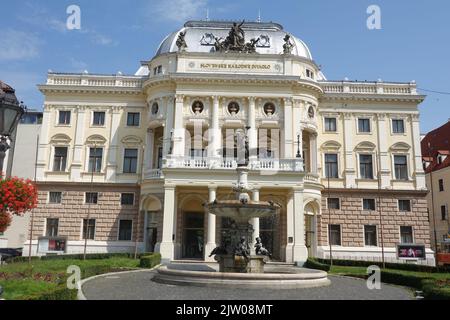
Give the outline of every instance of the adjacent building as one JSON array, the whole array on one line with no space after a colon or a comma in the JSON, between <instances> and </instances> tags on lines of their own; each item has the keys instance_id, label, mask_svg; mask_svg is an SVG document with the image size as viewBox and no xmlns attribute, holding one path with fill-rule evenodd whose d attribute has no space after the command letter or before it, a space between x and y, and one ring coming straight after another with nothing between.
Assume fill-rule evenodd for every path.
<instances>
[{"instance_id":1,"label":"adjacent building","mask_svg":"<svg viewBox=\"0 0 450 320\"><path fill-rule=\"evenodd\" d=\"M37 168L40 204L36 211L32 242L33 254L45 254L51 251L82 252L87 239L87 252L104 252L140 250L161 252L164 260L187 259L207 259L210 252L220 243L222 233L230 229L231 221L218 219L204 210L203 203L230 198L237 178L236 168L241 150L236 134L246 132L250 149L250 166L249 183L253 189L252 198L273 201L283 206L278 217L252 221L256 235L260 235L277 260L302 263L310 256L328 258L331 244L334 258L381 260L383 246L387 261L398 261L396 246L401 243L420 244L426 246L426 259L419 263L435 264L430 247L430 233L426 199L427 191L420 147L419 105L426 98L417 92L415 83L328 81L304 42L287 32L278 23L245 23L240 31L232 23L215 21L190 21L180 30L165 37L152 60L144 61L135 75L111 75L49 73L47 83L39 86L45 101ZM245 38L245 46L239 42L224 50L222 40L237 34Z\"/></svg>"},{"instance_id":2,"label":"adjacent building","mask_svg":"<svg viewBox=\"0 0 450 320\"><path fill-rule=\"evenodd\" d=\"M432 131L426 135L422 141L422 152L424 167L426 174L427 185L430 192L427 197L430 216L431 236L433 250L438 250L436 251L450 253L450 222L449 217L450 195L450 119L446 124Z\"/></svg>"}]
</instances>

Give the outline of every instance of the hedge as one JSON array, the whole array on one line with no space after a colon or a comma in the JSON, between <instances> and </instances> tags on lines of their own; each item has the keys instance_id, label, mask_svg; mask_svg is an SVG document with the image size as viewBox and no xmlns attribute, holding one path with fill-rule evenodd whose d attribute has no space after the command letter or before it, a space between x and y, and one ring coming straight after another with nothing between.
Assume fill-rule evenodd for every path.
<instances>
[{"instance_id":1,"label":"hedge","mask_svg":"<svg viewBox=\"0 0 450 320\"><path fill-rule=\"evenodd\" d=\"M432 273L446 273L450 272L450 267L436 267L423 265L402 263L385 263L386 268L391 269L410 271ZM333 265L340 266L366 267L374 265L382 267L383 263L378 261L376 262L372 261L350 260L345 260L333 259ZM322 259L316 258L317 261L323 264L330 264L330 260L326 259Z\"/></svg>"},{"instance_id":2,"label":"hedge","mask_svg":"<svg viewBox=\"0 0 450 320\"><path fill-rule=\"evenodd\" d=\"M330 265L324 264L314 259L309 258L304 265L305 268L307 268L321 270L328 272L330 271Z\"/></svg>"},{"instance_id":3,"label":"hedge","mask_svg":"<svg viewBox=\"0 0 450 320\"><path fill-rule=\"evenodd\" d=\"M161 263L161 255L158 253L150 255L140 257L140 267L143 268L153 268Z\"/></svg>"},{"instance_id":4,"label":"hedge","mask_svg":"<svg viewBox=\"0 0 450 320\"><path fill-rule=\"evenodd\" d=\"M96 254L86 254L86 260L105 260L113 258L129 258L131 259L135 257L134 253L100 253ZM32 257L32 261L40 260L44 261L55 260L84 260L84 254L69 254L67 255L53 255L37 257ZM8 263L19 263L28 262L30 258L21 256L23 257L17 257L7 260ZM139 260L143 256L149 255L152 253L141 253L136 255Z\"/></svg>"},{"instance_id":5,"label":"hedge","mask_svg":"<svg viewBox=\"0 0 450 320\"><path fill-rule=\"evenodd\" d=\"M21 300L39 300L46 301L67 300L77 300L78 291L76 290L71 290L67 288L65 284L59 286L55 289L45 292L32 295L21 298Z\"/></svg>"}]
</instances>

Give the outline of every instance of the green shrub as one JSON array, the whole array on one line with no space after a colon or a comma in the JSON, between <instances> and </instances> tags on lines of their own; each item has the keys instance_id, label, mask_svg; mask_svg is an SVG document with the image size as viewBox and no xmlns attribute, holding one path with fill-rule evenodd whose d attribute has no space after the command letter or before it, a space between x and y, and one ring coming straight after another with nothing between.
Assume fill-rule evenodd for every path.
<instances>
[{"instance_id":1,"label":"green shrub","mask_svg":"<svg viewBox=\"0 0 450 320\"><path fill-rule=\"evenodd\" d=\"M140 267L143 268L152 268L160 264L161 262L161 256L159 253L155 253L157 254L154 254L146 256L142 256L140 259Z\"/></svg>"},{"instance_id":2,"label":"green shrub","mask_svg":"<svg viewBox=\"0 0 450 320\"><path fill-rule=\"evenodd\" d=\"M71 290L66 287L66 285L63 285L59 286L55 289L45 292L24 297L20 300L36 300L47 301L68 300L77 300L77 296L78 292L77 290Z\"/></svg>"},{"instance_id":3,"label":"green shrub","mask_svg":"<svg viewBox=\"0 0 450 320\"><path fill-rule=\"evenodd\" d=\"M447 285L447 287L440 287L437 281L435 280L430 279L426 279L422 281L422 286L421 290L422 290L424 294L424 298L428 300L450 300L450 289Z\"/></svg>"},{"instance_id":4,"label":"green shrub","mask_svg":"<svg viewBox=\"0 0 450 320\"><path fill-rule=\"evenodd\" d=\"M305 268L321 270L328 272L330 271L330 265L325 264L320 262L314 259L310 258L309 258L305 264L304 266Z\"/></svg>"},{"instance_id":5,"label":"green shrub","mask_svg":"<svg viewBox=\"0 0 450 320\"><path fill-rule=\"evenodd\" d=\"M422 287L422 282L423 278L412 275L403 274L398 272L394 272L383 270L381 272L381 281L384 283L393 284L398 285L405 286L417 289L421 289Z\"/></svg>"}]
</instances>

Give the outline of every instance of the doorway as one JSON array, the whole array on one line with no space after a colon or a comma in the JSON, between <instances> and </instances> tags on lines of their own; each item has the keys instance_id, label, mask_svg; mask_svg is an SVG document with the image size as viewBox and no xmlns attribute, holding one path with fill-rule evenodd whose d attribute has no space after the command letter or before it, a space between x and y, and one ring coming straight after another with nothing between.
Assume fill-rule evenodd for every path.
<instances>
[{"instance_id":1,"label":"doorway","mask_svg":"<svg viewBox=\"0 0 450 320\"><path fill-rule=\"evenodd\" d=\"M316 237L315 228L315 216L311 215L305 215L305 243L308 250L308 257L315 257L315 249L316 245L315 241Z\"/></svg>"},{"instance_id":2,"label":"doorway","mask_svg":"<svg viewBox=\"0 0 450 320\"><path fill-rule=\"evenodd\" d=\"M204 238L205 234L204 227L204 213L190 212L186 212L184 215L183 232L183 236L182 255L183 259L204 259Z\"/></svg>"}]
</instances>

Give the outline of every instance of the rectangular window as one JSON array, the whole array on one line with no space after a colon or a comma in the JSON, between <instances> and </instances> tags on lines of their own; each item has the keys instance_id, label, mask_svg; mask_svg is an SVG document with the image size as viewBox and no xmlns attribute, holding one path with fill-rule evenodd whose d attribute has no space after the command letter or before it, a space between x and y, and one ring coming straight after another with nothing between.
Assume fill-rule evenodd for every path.
<instances>
[{"instance_id":1,"label":"rectangular window","mask_svg":"<svg viewBox=\"0 0 450 320\"><path fill-rule=\"evenodd\" d=\"M337 122L336 118L325 118L325 131L328 132L336 132L337 130Z\"/></svg>"},{"instance_id":2,"label":"rectangular window","mask_svg":"<svg viewBox=\"0 0 450 320\"><path fill-rule=\"evenodd\" d=\"M376 207L375 203L375 199L363 199L363 210L368 211L375 211Z\"/></svg>"},{"instance_id":3,"label":"rectangular window","mask_svg":"<svg viewBox=\"0 0 450 320\"><path fill-rule=\"evenodd\" d=\"M94 112L93 115L93 125L96 126L104 126L105 124L105 112Z\"/></svg>"},{"instance_id":4,"label":"rectangular window","mask_svg":"<svg viewBox=\"0 0 450 320\"><path fill-rule=\"evenodd\" d=\"M132 239L132 220L120 220L119 225L119 241L131 241Z\"/></svg>"},{"instance_id":5,"label":"rectangular window","mask_svg":"<svg viewBox=\"0 0 450 320\"><path fill-rule=\"evenodd\" d=\"M48 218L46 224L46 236L49 237L56 237L58 236L59 220L60 219Z\"/></svg>"},{"instance_id":6,"label":"rectangular window","mask_svg":"<svg viewBox=\"0 0 450 320\"><path fill-rule=\"evenodd\" d=\"M360 174L362 179L373 179L374 175L373 174L373 165L372 161L373 159L372 155L360 155Z\"/></svg>"},{"instance_id":7,"label":"rectangular window","mask_svg":"<svg viewBox=\"0 0 450 320\"><path fill-rule=\"evenodd\" d=\"M124 154L124 163L123 172L126 173L137 173L138 152L138 150L136 149L125 149Z\"/></svg>"},{"instance_id":8,"label":"rectangular window","mask_svg":"<svg viewBox=\"0 0 450 320\"><path fill-rule=\"evenodd\" d=\"M134 204L134 193L122 193L121 196L121 205L133 206Z\"/></svg>"},{"instance_id":9,"label":"rectangular window","mask_svg":"<svg viewBox=\"0 0 450 320\"><path fill-rule=\"evenodd\" d=\"M339 225L329 225L329 232L330 244L332 245L341 246L341 226Z\"/></svg>"},{"instance_id":10,"label":"rectangular window","mask_svg":"<svg viewBox=\"0 0 450 320\"><path fill-rule=\"evenodd\" d=\"M326 178L335 178L337 179L339 177L338 172L338 155L336 154L325 154L325 172Z\"/></svg>"},{"instance_id":11,"label":"rectangular window","mask_svg":"<svg viewBox=\"0 0 450 320\"><path fill-rule=\"evenodd\" d=\"M140 113L128 113L127 118L127 126L132 127L139 127L140 125Z\"/></svg>"},{"instance_id":12,"label":"rectangular window","mask_svg":"<svg viewBox=\"0 0 450 320\"><path fill-rule=\"evenodd\" d=\"M439 191L442 192L444 191L444 181L443 179L439 179Z\"/></svg>"},{"instance_id":13,"label":"rectangular window","mask_svg":"<svg viewBox=\"0 0 450 320\"><path fill-rule=\"evenodd\" d=\"M103 148L90 148L89 165L89 172L100 173L102 169Z\"/></svg>"},{"instance_id":14,"label":"rectangular window","mask_svg":"<svg viewBox=\"0 0 450 320\"><path fill-rule=\"evenodd\" d=\"M400 155L396 155L395 157L394 155L395 176L396 180L408 180L407 158L407 156Z\"/></svg>"},{"instance_id":15,"label":"rectangular window","mask_svg":"<svg viewBox=\"0 0 450 320\"><path fill-rule=\"evenodd\" d=\"M53 169L54 172L64 172L66 171L67 163L67 158L68 148L66 147L55 147L55 152L54 156Z\"/></svg>"},{"instance_id":16,"label":"rectangular window","mask_svg":"<svg viewBox=\"0 0 450 320\"><path fill-rule=\"evenodd\" d=\"M447 207L448 206L445 205L441 206L441 217L443 221L446 221L447 219Z\"/></svg>"},{"instance_id":17,"label":"rectangular window","mask_svg":"<svg viewBox=\"0 0 450 320\"><path fill-rule=\"evenodd\" d=\"M327 201L328 209L332 209L339 210L340 208L340 199L338 198L328 198Z\"/></svg>"},{"instance_id":18,"label":"rectangular window","mask_svg":"<svg viewBox=\"0 0 450 320\"><path fill-rule=\"evenodd\" d=\"M413 230L412 226L402 226L400 227L401 239L401 243L404 244L412 244L414 243L413 234Z\"/></svg>"},{"instance_id":19,"label":"rectangular window","mask_svg":"<svg viewBox=\"0 0 450 320\"><path fill-rule=\"evenodd\" d=\"M98 204L98 193L92 192L87 192L85 195L85 203L88 204Z\"/></svg>"},{"instance_id":20,"label":"rectangular window","mask_svg":"<svg viewBox=\"0 0 450 320\"><path fill-rule=\"evenodd\" d=\"M71 119L71 111L59 111L59 125L70 125Z\"/></svg>"},{"instance_id":21,"label":"rectangular window","mask_svg":"<svg viewBox=\"0 0 450 320\"><path fill-rule=\"evenodd\" d=\"M404 120L400 119L394 119L396 120L392 120L393 133L396 134L401 134L405 133Z\"/></svg>"},{"instance_id":22,"label":"rectangular window","mask_svg":"<svg viewBox=\"0 0 450 320\"><path fill-rule=\"evenodd\" d=\"M49 203L52 204L61 204L62 200L62 192L50 192L49 195Z\"/></svg>"},{"instance_id":23,"label":"rectangular window","mask_svg":"<svg viewBox=\"0 0 450 320\"><path fill-rule=\"evenodd\" d=\"M364 225L365 242L365 246L377 246L377 227L372 225L366 225L365 227Z\"/></svg>"},{"instance_id":24,"label":"rectangular window","mask_svg":"<svg viewBox=\"0 0 450 320\"><path fill-rule=\"evenodd\" d=\"M358 132L361 133L369 133L371 132L370 123L370 119L358 119Z\"/></svg>"},{"instance_id":25,"label":"rectangular window","mask_svg":"<svg viewBox=\"0 0 450 320\"><path fill-rule=\"evenodd\" d=\"M398 203L399 207L399 211L404 212L410 212L411 210L411 204L410 200L399 200Z\"/></svg>"},{"instance_id":26,"label":"rectangular window","mask_svg":"<svg viewBox=\"0 0 450 320\"><path fill-rule=\"evenodd\" d=\"M95 238L95 230L96 220L94 219L83 219L83 239L94 240Z\"/></svg>"}]
</instances>

